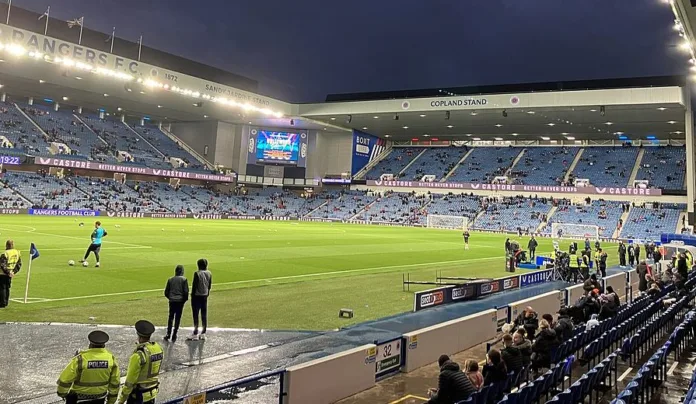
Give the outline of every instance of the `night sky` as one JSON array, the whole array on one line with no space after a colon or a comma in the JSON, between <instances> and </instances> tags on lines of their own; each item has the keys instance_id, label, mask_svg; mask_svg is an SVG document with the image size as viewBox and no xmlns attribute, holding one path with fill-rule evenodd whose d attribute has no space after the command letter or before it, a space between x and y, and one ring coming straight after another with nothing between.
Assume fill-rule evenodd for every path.
<instances>
[{"instance_id":1,"label":"night sky","mask_svg":"<svg viewBox=\"0 0 696 404\"><path fill-rule=\"evenodd\" d=\"M85 15L85 26L108 33L116 25L116 36L135 41L143 33L145 45L183 56L259 80L261 93L292 102L321 102L328 93L337 93L462 86L682 74L686 73L686 57L675 46L679 39L672 27L674 18L669 7L658 0L351 0L197 0L14 0L12 4L41 13L51 4L51 16L65 20Z\"/></svg>"}]
</instances>

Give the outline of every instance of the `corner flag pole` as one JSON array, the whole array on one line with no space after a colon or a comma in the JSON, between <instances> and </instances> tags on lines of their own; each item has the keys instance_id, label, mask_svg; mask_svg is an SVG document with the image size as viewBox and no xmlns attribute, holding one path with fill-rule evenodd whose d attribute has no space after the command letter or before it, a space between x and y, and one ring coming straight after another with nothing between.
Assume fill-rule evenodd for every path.
<instances>
[{"instance_id":1,"label":"corner flag pole","mask_svg":"<svg viewBox=\"0 0 696 404\"><path fill-rule=\"evenodd\" d=\"M29 264L27 272L26 285L25 284L24 303L26 304L28 300L29 287L31 270L33 258L32 260L30 256Z\"/></svg>"}]
</instances>

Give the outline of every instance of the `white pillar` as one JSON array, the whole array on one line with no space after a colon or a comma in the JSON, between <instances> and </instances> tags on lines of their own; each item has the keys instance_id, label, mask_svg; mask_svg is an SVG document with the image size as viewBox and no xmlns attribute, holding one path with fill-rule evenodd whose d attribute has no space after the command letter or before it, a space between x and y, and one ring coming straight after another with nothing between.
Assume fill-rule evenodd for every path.
<instances>
[{"instance_id":1,"label":"white pillar","mask_svg":"<svg viewBox=\"0 0 696 404\"><path fill-rule=\"evenodd\" d=\"M105 113L104 115L104 111L99 111L99 117L100 119L104 119Z\"/></svg>"},{"instance_id":2,"label":"white pillar","mask_svg":"<svg viewBox=\"0 0 696 404\"><path fill-rule=\"evenodd\" d=\"M55 103L54 106L54 111L58 112L57 111L59 110L60 106L60 104L59 103Z\"/></svg>"},{"instance_id":3,"label":"white pillar","mask_svg":"<svg viewBox=\"0 0 696 404\"><path fill-rule=\"evenodd\" d=\"M34 101L34 98L33 97L29 97L28 101L28 105L33 105Z\"/></svg>"},{"instance_id":4,"label":"white pillar","mask_svg":"<svg viewBox=\"0 0 696 404\"><path fill-rule=\"evenodd\" d=\"M691 93L689 88L685 88L685 93L684 99L685 107L685 123L686 145L686 161L687 165L686 169L687 203L687 211L693 218L696 186L696 176L694 172L695 167L694 162L695 158L694 141L694 132L693 113L691 103ZM689 224L693 225L694 224L691 220Z\"/></svg>"},{"instance_id":5,"label":"white pillar","mask_svg":"<svg viewBox=\"0 0 696 404\"><path fill-rule=\"evenodd\" d=\"M82 114L83 110L83 107L79 106L78 105L77 112L78 114Z\"/></svg>"},{"instance_id":6,"label":"white pillar","mask_svg":"<svg viewBox=\"0 0 696 404\"><path fill-rule=\"evenodd\" d=\"M125 123L125 114L122 114L120 117L121 122Z\"/></svg>"},{"instance_id":7,"label":"white pillar","mask_svg":"<svg viewBox=\"0 0 696 404\"><path fill-rule=\"evenodd\" d=\"M171 123L168 123L167 126L167 128L166 128L168 132L169 132L173 131L171 129Z\"/></svg>"},{"instance_id":8,"label":"white pillar","mask_svg":"<svg viewBox=\"0 0 696 404\"><path fill-rule=\"evenodd\" d=\"M1 97L1 101L4 102L6 102L7 94L3 92Z\"/></svg>"},{"instance_id":9,"label":"white pillar","mask_svg":"<svg viewBox=\"0 0 696 404\"><path fill-rule=\"evenodd\" d=\"M140 120L140 126L144 126L145 124L145 120L146 119L142 118Z\"/></svg>"}]
</instances>

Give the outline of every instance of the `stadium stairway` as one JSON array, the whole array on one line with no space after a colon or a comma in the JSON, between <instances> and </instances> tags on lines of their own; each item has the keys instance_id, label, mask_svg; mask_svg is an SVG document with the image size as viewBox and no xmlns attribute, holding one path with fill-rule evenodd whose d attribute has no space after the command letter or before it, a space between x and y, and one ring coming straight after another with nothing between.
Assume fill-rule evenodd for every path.
<instances>
[{"instance_id":1,"label":"stadium stairway","mask_svg":"<svg viewBox=\"0 0 696 404\"><path fill-rule=\"evenodd\" d=\"M548 220L546 221L542 221L536 229L536 233L541 233L544 228L548 225ZM549 219L553 216L557 209L557 206L552 206L548 213L547 214L547 219Z\"/></svg>"},{"instance_id":2,"label":"stadium stairway","mask_svg":"<svg viewBox=\"0 0 696 404\"><path fill-rule=\"evenodd\" d=\"M573 173L577 165L581 159L585 149L581 148L577 153L574 159L568 168L564 177L564 182L566 183L568 182L570 177Z\"/></svg>"},{"instance_id":3,"label":"stadium stairway","mask_svg":"<svg viewBox=\"0 0 696 404\"><path fill-rule=\"evenodd\" d=\"M630 176L629 177L628 186L632 186L637 176L641 166L643 158L645 154L645 149L641 148L639 151L637 158Z\"/></svg>"},{"instance_id":4,"label":"stadium stairway","mask_svg":"<svg viewBox=\"0 0 696 404\"><path fill-rule=\"evenodd\" d=\"M625 225L629 216L631 207L630 207L628 211L623 212L621 216L620 217L621 222ZM618 224L617 223L617 227L612 235L612 238L618 238L622 230L623 229L618 228Z\"/></svg>"},{"instance_id":5,"label":"stadium stairway","mask_svg":"<svg viewBox=\"0 0 696 404\"><path fill-rule=\"evenodd\" d=\"M356 179L364 179L364 176L382 160L388 156L393 150L392 146L390 145L385 148L383 152L377 156L364 167L355 174L354 177Z\"/></svg>"},{"instance_id":6,"label":"stadium stairway","mask_svg":"<svg viewBox=\"0 0 696 404\"><path fill-rule=\"evenodd\" d=\"M138 139L142 140L146 143L162 157L166 156L156 147L144 137L129 125L123 121L123 125L133 133Z\"/></svg>"},{"instance_id":7,"label":"stadium stairway","mask_svg":"<svg viewBox=\"0 0 696 404\"><path fill-rule=\"evenodd\" d=\"M180 139L174 134L172 132L168 131L162 127L158 129L173 141L178 144L205 166L211 170L215 169L214 164L209 161L203 156L191 147L185 142ZM137 133L137 131L127 124L124 124L133 132Z\"/></svg>"},{"instance_id":8,"label":"stadium stairway","mask_svg":"<svg viewBox=\"0 0 696 404\"><path fill-rule=\"evenodd\" d=\"M36 128L45 138L49 137L47 133L23 110L22 109L17 103L12 103L12 104L22 116Z\"/></svg>"},{"instance_id":9,"label":"stadium stairway","mask_svg":"<svg viewBox=\"0 0 696 404\"><path fill-rule=\"evenodd\" d=\"M447 180L458 168L474 150L475 149L471 148L468 151L456 165L449 171L445 177L440 180L440 182L446 182Z\"/></svg>"},{"instance_id":10,"label":"stadium stairway","mask_svg":"<svg viewBox=\"0 0 696 404\"><path fill-rule=\"evenodd\" d=\"M427 148L423 148L418 155L416 155L398 174L399 179L403 173L407 171L407 169L417 161L427 150Z\"/></svg>"},{"instance_id":11,"label":"stadium stairway","mask_svg":"<svg viewBox=\"0 0 696 404\"><path fill-rule=\"evenodd\" d=\"M505 176L509 176L511 171L512 171L517 164L522 158L524 155L527 149L523 148L522 149L518 155L513 161L509 168L505 171Z\"/></svg>"}]
</instances>

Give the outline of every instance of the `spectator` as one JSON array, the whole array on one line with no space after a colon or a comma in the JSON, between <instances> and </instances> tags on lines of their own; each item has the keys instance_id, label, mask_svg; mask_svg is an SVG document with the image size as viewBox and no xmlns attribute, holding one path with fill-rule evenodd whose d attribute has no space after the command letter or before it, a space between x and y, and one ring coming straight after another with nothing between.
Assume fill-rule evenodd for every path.
<instances>
[{"instance_id":1,"label":"spectator","mask_svg":"<svg viewBox=\"0 0 696 404\"><path fill-rule=\"evenodd\" d=\"M484 383L484 379L479 369L479 365L477 361L472 359L470 359L465 362L465 369L468 377L471 383L476 390L480 390Z\"/></svg>"},{"instance_id":2,"label":"spectator","mask_svg":"<svg viewBox=\"0 0 696 404\"><path fill-rule=\"evenodd\" d=\"M586 330L588 331L599 325L599 321L597 320L598 316L597 314L592 314L591 318L587 321L586 326Z\"/></svg>"},{"instance_id":3,"label":"spectator","mask_svg":"<svg viewBox=\"0 0 696 404\"><path fill-rule=\"evenodd\" d=\"M440 373L438 379L438 389L429 389L428 394L430 398L428 404L453 404L469 398L476 391L469 378L465 373L461 371L460 366L455 362L451 361L447 355L441 355L438 360L438 364L440 369Z\"/></svg>"},{"instance_id":4,"label":"spectator","mask_svg":"<svg viewBox=\"0 0 696 404\"><path fill-rule=\"evenodd\" d=\"M532 346L531 342L525 338L526 333L522 327L514 333L513 337L513 341L515 345L520 351L522 358L523 366L527 366L531 364Z\"/></svg>"},{"instance_id":5,"label":"spectator","mask_svg":"<svg viewBox=\"0 0 696 404\"><path fill-rule=\"evenodd\" d=\"M175 276L168 279L164 292L164 296L168 299L169 305L169 312L167 332L164 338L165 342L171 339L172 342L176 342L179 327L184 305L188 298L189 288L188 281L184 276L184 267L178 264L175 270ZM175 327L172 329L173 322Z\"/></svg>"},{"instance_id":6,"label":"spectator","mask_svg":"<svg viewBox=\"0 0 696 404\"><path fill-rule=\"evenodd\" d=\"M491 349L487 354L486 360L487 360L486 364L483 369L484 385L487 386L496 383L500 383L506 381L507 377L507 370L505 362L502 359L501 353L496 349Z\"/></svg>"},{"instance_id":7,"label":"spectator","mask_svg":"<svg viewBox=\"0 0 696 404\"><path fill-rule=\"evenodd\" d=\"M687 280L688 278L688 270L689 270L687 261L686 256L684 253L680 253L678 258L677 265L677 271L683 280Z\"/></svg>"},{"instance_id":8,"label":"spectator","mask_svg":"<svg viewBox=\"0 0 696 404\"><path fill-rule=\"evenodd\" d=\"M553 349L559 345L556 333L550 326L550 324L544 319L539 323L540 331L532 346L532 368L536 371L543 368L550 368L551 362L551 357Z\"/></svg>"},{"instance_id":9,"label":"spectator","mask_svg":"<svg viewBox=\"0 0 696 404\"><path fill-rule=\"evenodd\" d=\"M212 275L207 268L208 264L207 259L198 259L197 264L198 269L194 274L191 295L191 303L193 315L194 329L193 334L186 339L188 340L205 340L205 336L207 327L207 302L210 291L212 287ZM199 317L199 313L202 321L202 333L198 336Z\"/></svg>"},{"instance_id":10,"label":"spectator","mask_svg":"<svg viewBox=\"0 0 696 404\"><path fill-rule=\"evenodd\" d=\"M557 321L555 324L554 329L558 337L563 341L567 341L573 338L574 328L573 322L568 313L568 308L561 308L558 312L559 316Z\"/></svg>"},{"instance_id":11,"label":"spectator","mask_svg":"<svg viewBox=\"0 0 696 404\"><path fill-rule=\"evenodd\" d=\"M522 354L519 349L514 345L513 338L510 334L505 334L503 337L503 347L504 347L501 351L501 355L503 360L506 365L508 372L513 372L517 373L519 371L523 368L523 359Z\"/></svg>"},{"instance_id":12,"label":"spectator","mask_svg":"<svg viewBox=\"0 0 696 404\"><path fill-rule=\"evenodd\" d=\"M611 298L612 298L617 308L621 305L620 299L618 295L614 290L612 286L607 286L606 290L606 294Z\"/></svg>"},{"instance_id":13,"label":"spectator","mask_svg":"<svg viewBox=\"0 0 696 404\"><path fill-rule=\"evenodd\" d=\"M600 312L598 318L599 322L609 318L615 316L618 310L618 306L616 306L615 301L612 296L606 294L602 294L599 299L601 305Z\"/></svg>"},{"instance_id":14,"label":"spectator","mask_svg":"<svg viewBox=\"0 0 696 404\"><path fill-rule=\"evenodd\" d=\"M640 292L644 292L648 290L648 279L647 281L648 268L646 263L645 260L644 260L639 263L636 268L639 279L639 287L638 287Z\"/></svg>"},{"instance_id":15,"label":"spectator","mask_svg":"<svg viewBox=\"0 0 696 404\"><path fill-rule=\"evenodd\" d=\"M527 336L530 340L534 339L535 334L538 327L538 322L537 313L529 306L519 314L514 323L515 326L520 327L524 327Z\"/></svg>"},{"instance_id":16,"label":"spectator","mask_svg":"<svg viewBox=\"0 0 696 404\"><path fill-rule=\"evenodd\" d=\"M601 290L601 286L597 278L596 274L593 274L584 282L583 289L587 292L591 291L595 289Z\"/></svg>"}]
</instances>

